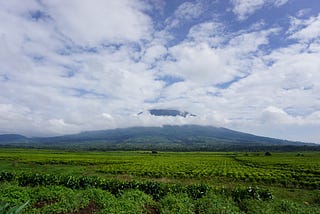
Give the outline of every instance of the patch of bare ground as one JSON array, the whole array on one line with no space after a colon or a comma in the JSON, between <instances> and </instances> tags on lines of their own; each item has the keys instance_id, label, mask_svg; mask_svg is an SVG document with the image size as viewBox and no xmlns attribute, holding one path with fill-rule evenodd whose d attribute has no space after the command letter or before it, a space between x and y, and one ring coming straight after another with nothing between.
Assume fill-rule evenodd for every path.
<instances>
[{"instance_id":1,"label":"patch of bare ground","mask_svg":"<svg viewBox=\"0 0 320 214\"><path fill-rule=\"evenodd\" d=\"M99 208L93 201L90 201L88 205L85 207L80 209L80 210L70 213L71 214L91 214L96 212L100 209Z\"/></svg>"},{"instance_id":2,"label":"patch of bare ground","mask_svg":"<svg viewBox=\"0 0 320 214\"><path fill-rule=\"evenodd\" d=\"M143 207L146 209L146 210L148 214L159 214L159 211L157 207L147 204Z\"/></svg>"}]
</instances>

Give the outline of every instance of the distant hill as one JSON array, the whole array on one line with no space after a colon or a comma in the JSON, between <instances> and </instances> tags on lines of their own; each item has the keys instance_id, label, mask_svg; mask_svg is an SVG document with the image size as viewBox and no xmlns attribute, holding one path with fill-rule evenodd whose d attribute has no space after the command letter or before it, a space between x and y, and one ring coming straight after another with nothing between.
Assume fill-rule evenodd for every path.
<instances>
[{"instance_id":1,"label":"distant hill","mask_svg":"<svg viewBox=\"0 0 320 214\"><path fill-rule=\"evenodd\" d=\"M0 136L0 143L3 143L24 142L28 141L28 138L24 136L16 134L3 134L1 135Z\"/></svg>"},{"instance_id":2,"label":"distant hill","mask_svg":"<svg viewBox=\"0 0 320 214\"><path fill-rule=\"evenodd\" d=\"M136 149L147 150L153 149L160 150L179 150L183 151L196 150L210 150L221 151L254 149L276 147L284 147L288 148L295 147L315 147L320 148L318 145L305 143L258 136L250 134L219 127L192 125L186 125L180 126L166 125L161 127L139 127L121 128L108 130L90 131L82 132L78 134L41 138L29 138L19 135L0 135L0 144L10 146L12 141L16 146L18 142L22 146L58 148L92 149L117 150L132 150Z\"/></svg>"}]
</instances>

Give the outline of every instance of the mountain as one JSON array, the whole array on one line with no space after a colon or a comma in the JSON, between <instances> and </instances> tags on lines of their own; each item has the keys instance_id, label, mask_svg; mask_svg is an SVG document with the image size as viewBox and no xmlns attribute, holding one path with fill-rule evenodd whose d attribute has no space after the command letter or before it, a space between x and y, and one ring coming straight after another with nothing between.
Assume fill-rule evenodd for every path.
<instances>
[{"instance_id":1,"label":"mountain","mask_svg":"<svg viewBox=\"0 0 320 214\"><path fill-rule=\"evenodd\" d=\"M219 127L208 126L190 125L175 126L173 125L166 125L161 127L139 127L121 128L108 130L92 131L82 132L78 134L66 135L54 137L29 138L19 135L0 135L0 144L10 146L24 146L40 148L57 148L80 149L115 150L170 150L187 151L198 150L207 151L211 150L216 151L224 151L257 150L265 148L269 150L274 147L281 151L284 148L292 150L292 146L301 149L306 147L319 150L320 146L316 144L311 144L258 136L250 134ZM14 141L14 144L9 143Z\"/></svg>"},{"instance_id":2,"label":"mountain","mask_svg":"<svg viewBox=\"0 0 320 214\"><path fill-rule=\"evenodd\" d=\"M28 138L24 136L16 134L4 134L0 135L0 143L17 143L17 142L19 143L28 141Z\"/></svg>"},{"instance_id":3,"label":"mountain","mask_svg":"<svg viewBox=\"0 0 320 214\"><path fill-rule=\"evenodd\" d=\"M166 125L161 127L138 127L124 128L109 130L93 131L87 132L83 132L79 134L73 135L61 136L66 140L72 140L82 141L95 140L103 140L116 142L133 141L138 138L141 139L144 137L164 139L169 142L186 142L190 143L193 141L207 141L241 143L249 143L272 144L290 144L292 145L301 144L301 142L296 142L265 137L258 136L241 132L235 131L229 129L218 127L209 126L189 125L176 126L170 125ZM50 139L58 139L62 137L52 138Z\"/></svg>"}]
</instances>

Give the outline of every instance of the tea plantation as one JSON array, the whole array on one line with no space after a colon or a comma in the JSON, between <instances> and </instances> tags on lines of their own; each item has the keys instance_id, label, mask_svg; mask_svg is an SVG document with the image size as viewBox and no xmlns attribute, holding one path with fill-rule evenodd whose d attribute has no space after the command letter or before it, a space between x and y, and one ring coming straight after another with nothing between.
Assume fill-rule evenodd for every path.
<instances>
[{"instance_id":1,"label":"tea plantation","mask_svg":"<svg viewBox=\"0 0 320 214\"><path fill-rule=\"evenodd\" d=\"M142 151L120 152L77 152L57 150L19 149L9 149L1 148L0 153L0 213L8 213L17 211L23 213L320 213L320 152L290 153L245 153L231 152L227 153L217 152L150 152Z\"/></svg>"}]
</instances>

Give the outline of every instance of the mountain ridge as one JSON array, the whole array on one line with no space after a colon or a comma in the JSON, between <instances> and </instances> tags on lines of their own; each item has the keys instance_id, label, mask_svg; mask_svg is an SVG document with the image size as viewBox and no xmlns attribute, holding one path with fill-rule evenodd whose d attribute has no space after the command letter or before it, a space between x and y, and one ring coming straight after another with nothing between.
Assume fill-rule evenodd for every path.
<instances>
[{"instance_id":1,"label":"mountain ridge","mask_svg":"<svg viewBox=\"0 0 320 214\"><path fill-rule=\"evenodd\" d=\"M280 145L291 145L295 146L310 145L317 145L315 144L296 141L292 141L261 136L251 134L237 131L221 127L193 125L164 125L160 127L134 127L110 129L105 130L85 131L75 134L64 135L52 137L36 137L28 138L22 135L10 134L0 135L0 143L3 144L13 142L17 142L35 144L68 144L79 143L102 142L112 144L128 143L133 144L145 143L150 144L158 144L160 143L186 145L185 146L198 144L217 145L240 145L244 146L249 145L270 145L275 146Z\"/></svg>"}]
</instances>

